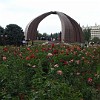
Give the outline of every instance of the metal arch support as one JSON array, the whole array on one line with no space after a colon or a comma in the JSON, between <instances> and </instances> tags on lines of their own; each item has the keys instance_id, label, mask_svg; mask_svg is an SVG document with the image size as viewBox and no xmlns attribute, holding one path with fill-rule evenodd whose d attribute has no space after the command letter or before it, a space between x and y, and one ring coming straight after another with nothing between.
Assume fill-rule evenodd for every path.
<instances>
[{"instance_id":1,"label":"metal arch support","mask_svg":"<svg viewBox=\"0 0 100 100\"><path fill-rule=\"evenodd\" d=\"M39 24L43 19L51 14L57 14L59 16L61 23L62 32L61 33L61 41L63 41L69 43L78 42L82 43L83 41L83 35L82 30L78 23L73 19L67 15L61 12L55 11L50 11L52 12L48 12L41 15L36 18L29 23L26 27L25 32L25 36L26 40L36 40L37 34L37 29Z\"/></svg>"}]
</instances>

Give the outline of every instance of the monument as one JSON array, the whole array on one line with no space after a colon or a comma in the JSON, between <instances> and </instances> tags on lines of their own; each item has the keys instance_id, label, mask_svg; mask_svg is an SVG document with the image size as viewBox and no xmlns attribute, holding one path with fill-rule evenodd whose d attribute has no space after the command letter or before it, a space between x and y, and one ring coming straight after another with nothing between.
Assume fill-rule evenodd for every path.
<instances>
[{"instance_id":1,"label":"monument","mask_svg":"<svg viewBox=\"0 0 100 100\"><path fill-rule=\"evenodd\" d=\"M33 41L37 39L37 33L38 35L37 29L40 22L46 17L52 14L57 14L61 22L61 29L62 27L61 32L61 42L73 43L76 42L82 43L84 42L82 29L81 28L79 24L73 19L69 16L64 13L56 11L50 11L52 12L48 12L41 15L37 17L31 21L29 23L26 27L25 32L25 38L26 40L30 40Z\"/></svg>"}]
</instances>

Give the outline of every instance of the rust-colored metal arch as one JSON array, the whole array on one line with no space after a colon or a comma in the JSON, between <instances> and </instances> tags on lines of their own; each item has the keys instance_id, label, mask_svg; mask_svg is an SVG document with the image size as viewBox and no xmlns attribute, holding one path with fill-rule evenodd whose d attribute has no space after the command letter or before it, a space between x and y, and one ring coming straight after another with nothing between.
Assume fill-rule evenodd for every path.
<instances>
[{"instance_id":1,"label":"rust-colored metal arch","mask_svg":"<svg viewBox=\"0 0 100 100\"><path fill-rule=\"evenodd\" d=\"M61 12L55 11L50 11L52 12L48 12L41 15L36 18L29 23L26 27L25 32L25 36L26 40L36 40L37 36L37 29L39 24L43 19L51 14L57 14L59 17L61 21L61 25L62 29L61 34L61 41L68 42L69 43L78 42L82 43L83 41L83 35L82 30L79 24L73 19L67 15Z\"/></svg>"}]
</instances>

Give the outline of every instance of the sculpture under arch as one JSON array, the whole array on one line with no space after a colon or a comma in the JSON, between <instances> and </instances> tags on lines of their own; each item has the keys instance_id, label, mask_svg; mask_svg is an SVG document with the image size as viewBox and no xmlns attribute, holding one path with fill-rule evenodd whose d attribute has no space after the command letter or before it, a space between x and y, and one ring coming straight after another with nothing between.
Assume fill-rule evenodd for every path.
<instances>
[{"instance_id":1,"label":"sculpture under arch","mask_svg":"<svg viewBox=\"0 0 100 100\"><path fill-rule=\"evenodd\" d=\"M36 40L37 36L37 32L38 34L37 29L39 24L43 19L51 14L57 14L59 16L61 23L62 30L61 33L61 43L63 41L69 43L78 42L82 43L84 41L83 38L83 33L81 28L79 24L73 19L69 16L61 12L55 11L50 11L52 12L48 12L41 15L36 18L29 23L26 27L25 32L25 36L26 40L33 40L31 41Z\"/></svg>"}]
</instances>

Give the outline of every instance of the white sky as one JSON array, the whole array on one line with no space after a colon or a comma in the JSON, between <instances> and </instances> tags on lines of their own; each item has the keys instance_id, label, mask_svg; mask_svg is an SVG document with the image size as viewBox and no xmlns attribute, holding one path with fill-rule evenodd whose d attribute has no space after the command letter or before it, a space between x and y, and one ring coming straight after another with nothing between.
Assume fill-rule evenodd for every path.
<instances>
[{"instance_id":1,"label":"white sky","mask_svg":"<svg viewBox=\"0 0 100 100\"><path fill-rule=\"evenodd\" d=\"M44 13L51 11L59 11L64 13L68 15L77 21L82 26L90 26L95 25L96 22L98 26L99 24L100 26L100 0L0 0L0 26L4 27L5 29L6 25L12 24L16 24L20 26L24 31L26 26L31 20L32 20L38 16ZM60 32L61 30L61 23L59 17L56 15L51 15L47 17L39 24L38 29L40 33L44 33L45 32L49 34L51 33Z\"/></svg>"}]
</instances>

